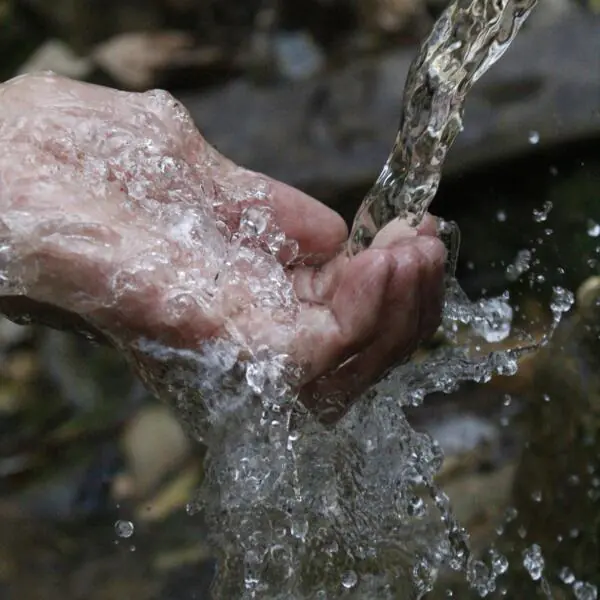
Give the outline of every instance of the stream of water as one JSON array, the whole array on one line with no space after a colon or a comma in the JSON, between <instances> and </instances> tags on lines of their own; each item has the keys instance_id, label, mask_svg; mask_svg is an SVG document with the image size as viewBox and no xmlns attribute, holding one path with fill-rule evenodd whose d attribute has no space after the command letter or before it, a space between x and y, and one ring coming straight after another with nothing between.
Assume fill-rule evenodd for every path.
<instances>
[{"instance_id":1,"label":"stream of water","mask_svg":"<svg viewBox=\"0 0 600 600\"><path fill-rule=\"evenodd\" d=\"M468 532L455 520L447 497L434 481L443 459L439 445L428 435L411 429L402 408L419 404L433 391L451 392L466 380L485 382L495 374L516 373L518 356L536 346L524 333L522 348L473 352L471 348L504 340L511 332L512 311L506 297L469 302L451 275L458 244L456 228L447 225L443 231L451 241L448 291L442 329L448 343L422 360L399 367L351 409L336 426L325 427L297 401L293 384L298 374L285 357L265 347L241 364L238 344L219 340L197 352L181 352L145 342L136 351L162 367L145 370L145 378L158 394L174 404L193 435L207 445L206 478L197 498L189 505L190 512L203 511L220 556L214 598L284 600L348 598L363 599L418 599L431 590L442 567L460 571L482 597L495 590L497 578L506 570L506 560L496 552L485 563L471 555ZM446 154L462 126L462 107L468 90L506 50L534 5L536 0L462 0L451 5L439 19L414 62L407 80L399 132L391 155L357 215L350 242L349 253L361 252L390 220L401 216L415 226L423 218L437 189ZM266 217L255 211L243 215L236 260L244 254L243 238L264 234L265 228L256 224ZM556 288L552 307L555 325L573 302L572 293ZM267 261L263 275L270 279L272 289L285 296L289 285L283 273ZM540 562L533 553L525 559L534 572Z\"/></svg>"}]
</instances>

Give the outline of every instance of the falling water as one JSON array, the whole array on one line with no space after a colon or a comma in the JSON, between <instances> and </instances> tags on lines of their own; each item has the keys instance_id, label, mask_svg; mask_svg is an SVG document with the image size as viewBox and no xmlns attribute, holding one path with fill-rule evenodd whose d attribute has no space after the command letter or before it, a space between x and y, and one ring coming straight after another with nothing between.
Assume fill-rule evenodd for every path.
<instances>
[{"instance_id":1,"label":"falling water","mask_svg":"<svg viewBox=\"0 0 600 600\"><path fill-rule=\"evenodd\" d=\"M437 191L446 155L463 126L462 121L463 105L470 88L506 51L538 0L459 0L450 5L438 20L411 66L405 86L400 125L392 151L375 183L363 201L356 216L350 237L349 250L354 253L368 246L378 231L394 218L406 218L413 227L420 223Z\"/></svg>"}]
</instances>

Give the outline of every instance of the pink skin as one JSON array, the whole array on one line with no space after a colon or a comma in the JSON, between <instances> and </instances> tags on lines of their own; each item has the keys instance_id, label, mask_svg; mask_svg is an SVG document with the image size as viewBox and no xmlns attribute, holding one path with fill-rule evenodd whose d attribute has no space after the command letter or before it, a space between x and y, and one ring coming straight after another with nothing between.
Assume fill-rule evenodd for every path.
<instances>
[{"instance_id":1,"label":"pink skin","mask_svg":"<svg viewBox=\"0 0 600 600\"><path fill-rule=\"evenodd\" d=\"M186 112L165 93L130 94L45 74L18 78L0 86L0 233L8 243L0 258L10 279L21 285L11 291L79 315L124 344L143 336L177 347L198 348L204 340L218 336L239 335L250 350L265 344L287 354L304 367L302 392L305 403L320 410L333 397L342 408L395 364L405 360L421 340L433 334L439 323L443 291L444 247L435 235L435 221L429 216L417 232L397 222L382 230L371 248L350 259L342 250L348 234L344 221L334 211L294 188L237 166L219 154L198 133ZM266 269L275 259L256 248L249 262L230 264L223 261L232 244L219 228L226 225L235 234L245 207L270 206L273 224L298 243L300 260L276 266L296 298L266 305L264 297L272 292ZM261 282L264 294L250 285L254 278Z\"/></svg>"}]
</instances>

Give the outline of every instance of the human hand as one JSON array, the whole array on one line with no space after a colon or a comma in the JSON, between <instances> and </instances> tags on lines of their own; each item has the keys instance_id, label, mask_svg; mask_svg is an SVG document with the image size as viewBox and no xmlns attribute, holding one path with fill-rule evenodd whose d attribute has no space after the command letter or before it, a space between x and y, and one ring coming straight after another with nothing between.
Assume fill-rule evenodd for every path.
<instances>
[{"instance_id":1,"label":"human hand","mask_svg":"<svg viewBox=\"0 0 600 600\"><path fill-rule=\"evenodd\" d=\"M429 218L418 233L396 224L377 238L371 248L350 259L341 250L348 233L338 214L294 188L234 165L206 143L179 102L163 91L133 94L75 82L47 73L14 79L0 86L0 267L2 295L53 306L78 316L123 346L143 337L177 348L198 349L207 339L230 338L252 352L264 346L286 354L303 367L302 391L305 404L320 409L325 403L344 406L392 366L408 357L422 338L433 334L439 322L443 292L444 249Z\"/></svg>"}]
</instances>

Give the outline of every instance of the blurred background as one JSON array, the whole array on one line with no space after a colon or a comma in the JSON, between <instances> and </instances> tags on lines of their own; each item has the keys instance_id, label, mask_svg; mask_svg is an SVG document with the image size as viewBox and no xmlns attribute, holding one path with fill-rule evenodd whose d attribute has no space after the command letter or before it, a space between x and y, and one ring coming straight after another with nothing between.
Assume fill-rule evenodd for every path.
<instances>
[{"instance_id":1,"label":"blurred background","mask_svg":"<svg viewBox=\"0 0 600 600\"><path fill-rule=\"evenodd\" d=\"M503 59L475 86L467 103L464 130L451 153L433 212L458 222L463 234L458 278L472 297L510 292L518 322L537 335L547 327L552 286L560 285L577 293L577 304L549 347L523 362L517 376L464 387L452 395L428 398L424 406L408 412L415 428L431 431L447 453L440 480L477 549L497 545L518 566L524 549L537 542L543 549L547 576L554 598L596 599L592 585L600 585L600 279L600 5L598 0L543 0ZM23 72L47 69L75 78L131 90L165 87L185 103L205 137L229 158L301 188L334 207L349 220L384 162L395 136L405 75L418 46L447 0L181 0L0 0L0 77L4 80ZM202 479L202 448L189 444L172 415L149 395L114 352L73 336L2 319L0 325L0 599L4 600L189 600L206 598L214 564L200 517L188 517L184 508ZM522 567L501 576L497 597L533 598L538 587ZM477 597L446 574L431 597Z\"/></svg>"}]
</instances>

